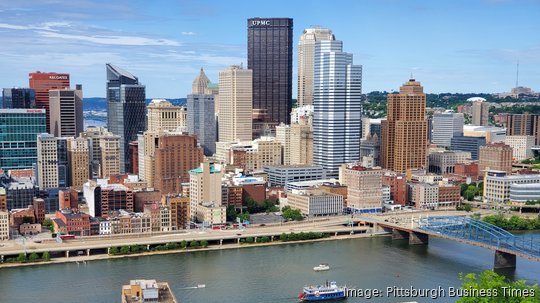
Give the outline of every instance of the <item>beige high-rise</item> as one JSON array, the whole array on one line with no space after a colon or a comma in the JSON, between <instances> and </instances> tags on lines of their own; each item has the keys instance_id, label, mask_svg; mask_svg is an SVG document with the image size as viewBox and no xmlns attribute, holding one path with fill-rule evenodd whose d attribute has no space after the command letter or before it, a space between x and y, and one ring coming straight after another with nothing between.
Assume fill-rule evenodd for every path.
<instances>
[{"instance_id":1,"label":"beige high-rise","mask_svg":"<svg viewBox=\"0 0 540 303\"><path fill-rule=\"evenodd\" d=\"M299 119L299 123L292 124L290 131L290 165L309 165L313 164L313 129L311 123L309 123L310 119L303 117Z\"/></svg>"},{"instance_id":2,"label":"beige high-rise","mask_svg":"<svg viewBox=\"0 0 540 303\"><path fill-rule=\"evenodd\" d=\"M210 83L209 79L204 72L203 68L201 67L199 75L196 77L192 84L192 94L206 94L206 92Z\"/></svg>"},{"instance_id":3,"label":"beige high-rise","mask_svg":"<svg viewBox=\"0 0 540 303\"><path fill-rule=\"evenodd\" d=\"M100 178L104 177L102 174L102 154L100 140L114 141L118 141L117 145L119 145L120 136L115 135L107 130L106 128L100 127L90 127L83 131L80 136L88 140L89 157L91 178ZM113 156L111 153L114 149L114 144L109 143L105 145L107 149L109 159L107 160L114 162ZM115 169L109 167L104 171L113 172ZM117 157L119 159L119 153Z\"/></svg>"},{"instance_id":4,"label":"beige high-rise","mask_svg":"<svg viewBox=\"0 0 540 303\"><path fill-rule=\"evenodd\" d=\"M49 90L50 127L50 132L56 137L77 137L84 130L83 115L83 102L82 85L77 84L75 89Z\"/></svg>"},{"instance_id":5,"label":"beige high-rise","mask_svg":"<svg viewBox=\"0 0 540 303\"><path fill-rule=\"evenodd\" d=\"M336 40L330 29L320 28L309 28L304 30L303 34L300 37L298 48L298 102L299 106L309 105L313 104L313 97L314 65L315 42L323 40Z\"/></svg>"},{"instance_id":6,"label":"beige high-rise","mask_svg":"<svg viewBox=\"0 0 540 303\"><path fill-rule=\"evenodd\" d=\"M358 210L359 209L382 209L382 177L384 171L380 168L367 168L354 164L343 164L339 170L339 180L341 184L347 186L347 207Z\"/></svg>"},{"instance_id":7,"label":"beige high-rise","mask_svg":"<svg viewBox=\"0 0 540 303\"><path fill-rule=\"evenodd\" d=\"M198 219L202 222L201 217L205 218L205 214L208 207L221 208L222 202L221 179L223 175L220 165L207 162L204 162L197 168L190 171L190 211L192 220ZM204 205L207 207L199 207Z\"/></svg>"},{"instance_id":8,"label":"beige high-rise","mask_svg":"<svg viewBox=\"0 0 540 303\"><path fill-rule=\"evenodd\" d=\"M421 84L413 79L411 79L400 88L399 94L388 94L387 109L387 120L381 121L381 138L382 136L380 158L382 167L391 170L399 172L406 172L407 169L414 168L425 168L427 157L427 130L428 126L425 113L426 105L426 96L423 91Z\"/></svg>"},{"instance_id":9,"label":"beige high-rise","mask_svg":"<svg viewBox=\"0 0 540 303\"><path fill-rule=\"evenodd\" d=\"M473 125L484 126L488 126L489 124L489 110L490 104L484 101L474 101L472 105L472 123Z\"/></svg>"},{"instance_id":10,"label":"beige high-rise","mask_svg":"<svg viewBox=\"0 0 540 303\"><path fill-rule=\"evenodd\" d=\"M219 94L220 98L219 107L219 142L252 141L252 113L253 109L252 96L252 71L247 69L243 69L239 66L233 65L219 73Z\"/></svg>"},{"instance_id":11,"label":"beige high-rise","mask_svg":"<svg viewBox=\"0 0 540 303\"><path fill-rule=\"evenodd\" d=\"M169 130L175 130L179 128L186 129L187 127L187 108L183 106L177 106L173 105L168 101L164 99L153 99L151 103L147 106L148 114L148 122L147 129L148 131Z\"/></svg>"},{"instance_id":12,"label":"beige high-rise","mask_svg":"<svg viewBox=\"0 0 540 303\"><path fill-rule=\"evenodd\" d=\"M57 139L52 135L44 133L37 136L37 161L38 181L38 185L41 190L60 187L59 186L58 153Z\"/></svg>"},{"instance_id":13,"label":"beige high-rise","mask_svg":"<svg viewBox=\"0 0 540 303\"><path fill-rule=\"evenodd\" d=\"M280 164L286 165L290 165L291 163L290 157L291 155L290 147L291 143L291 126L281 123L280 125L276 126L276 141L280 143L282 147L282 163Z\"/></svg>"},{"instance_id":14,"label":"beige high-rise","mask_svg":"<svg viewBox=\"0 0 540 303\"><path fill-rule=\"evenodd\" d=\"M120 143L119 136L112 135L110 136L102 136L99 141L101 157L100 166L100 174L102 178L108 178L108 177L120 174Z\"/></svg>"},{"instance_id":15,"label":"beige high-rise","mask_svg":"<svg viewBox=\"0 0 540 303\"><path fill-rule=\"evenodd\" d=\"M478 166L479 172L483 175L486 171L491 170L504 171L508 174L512 174L512 163L513 151L512 147L503 143L494 143L493 144L489 144L480 147L479 154L479 162Z\"/></svg>"},{"instance_id":16,"label":"beige high-rise","mask_svg":"<svg viewBox=\"0 0 540 303\"><path fill-rule=\"evenodd\" d=\"M82 191L82 187L84 183L88 181L89 177L89 149L88 140L82 137L77 138L68 138L67 142L68 150L68 159L70 176L70 183L73 188L78 191Z\"/></svg>"}]
</instances>

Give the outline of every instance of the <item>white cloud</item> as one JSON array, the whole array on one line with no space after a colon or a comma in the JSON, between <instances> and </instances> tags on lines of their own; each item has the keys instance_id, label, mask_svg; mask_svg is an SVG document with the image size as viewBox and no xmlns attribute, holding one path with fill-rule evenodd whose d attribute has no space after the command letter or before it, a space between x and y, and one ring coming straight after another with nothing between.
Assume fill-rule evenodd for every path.
<instances>
[{"instance_id":1,"label":"white cloud","mask_svg":"<svg viewBox=\"0 0 540 303\"><path fill-rule=\"evenodd\" d=\"M11 25L13 24L0 23L0 28L11 29L22 30L26 30L33 29L33 27L29 26Z\"/></svg>"},{"instance_id":2,"label":"white cloud","mask_svg":"<svg viewBox=\"0 0 540 303\"><path fill-rule=\"evenodd\" d=\"M185 36L192 36L197 34L195 32L187 31L189 32L184 31L180 33Z\"/></svg>"},{"instance_id":3,"label":"white cloud","mask_svg":"<svg viewBox=\"0 0 540 303\"><path fill-rule=\"evenodd\" d=\"M156 46L181 46L177 41L166 39L155 39L143 37L131 36L96 35L92 36L81 35L67 34L63 34L54 32L44 31L37 31L38 34L44 37L49 38L58 38L63 39L84 41L98 44L113 45L145 46L151 45Z\"/></svg>"}]
</instances>

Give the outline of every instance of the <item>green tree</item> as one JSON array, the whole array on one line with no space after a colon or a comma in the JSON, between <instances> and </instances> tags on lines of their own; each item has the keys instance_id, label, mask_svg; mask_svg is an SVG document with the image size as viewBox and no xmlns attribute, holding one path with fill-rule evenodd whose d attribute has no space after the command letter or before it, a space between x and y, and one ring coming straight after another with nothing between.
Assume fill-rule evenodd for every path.
<instances>
[{"instance_id":1,"label":"green tree","mask_svg":"<svg viewBox=\"0 0 540 303\"><path fill-rule=\"evenodd\" d=\"M238 218L239 216L242 222L247 221L251 220L250 219L250 213L246 211L247 212L244 212L238 215Z\"/></svg>"},{"instance_id":2,"label":"green tree","mask_svg":"<svg viewBox=\"0 0 540 303\"><path fill-rule=\"evenodd\" d=\"M130 252L130 247L128 246L122 246L120 249L120 253L123 254L129 254Z\"/></svg>"},{"instance_id":3,"label":"green tree","mask_svg":"<svg viewBox=\"0 0 540 303\"><path fill-rule=\"evenodd\" d=\"M110 256L111 255L114 255L119 253L119 251L117 247L111 247L109 251Z\"/></svg>"},{"instance_id":4,"label":"green tree","mask_svg":"<svg viewBox=\"0 0 540 303\"><path fill-rule=\"evenodd\" d=\"M42 257L43 260L46 261L50 261L50 256L49 252L43 252Z\"/></svg>"},{"instance_id":5,"label":"green tree","mask_svg":"<svg viewBox=\"0 0 540 303\"><path fill-rule=\"evenodd\" d=\"M245 241L245 242L249 244L254 243L254 238L252 237L247 237Z\"/></svg>"},{"instance_id":6,"label":"green tree","mask_svg":"<svg viewBox=\"0 0 540 303\"><path fill-rule=\"evenodd\" d=\"M26 262L26 255L24 253L20 253L16 259L16 261L22 263Z\"/></svg>"},{"instance_id":7,"label":"green tree","mask_svg":"<svg viewBox=\"0 0 540 303\"><path fill-rule=\"evenodd\" d=\"M204 248L206 248L208 245L208 241L206 240L201 240L200 245Z\"/></svg>"},{"instance_id":8,"label":"green tree","mask_svg":"<svg viewBox=\"0 0 540 303\"><path fill-rule=\"evenodd\" d=\"M460 279L462 282L462 290L469 290L469 294L461 297L457 302L462 303L479 303L477 302L490 303L502 302L509 303L540 303L540 291L537 285L527 285L527 282L523 280L513 281L509 281L503 276L491 271L485 271L478 275L471 273L464 276L460 273ZM526 289L529 293L535 293L531 296L512 296L506 295L508 289L525 291ZM483 290L491 292L491 296L480 295L478 290Z\"/></svg>"},{"instance_id":9,"label":"green tree","mask_svg":"<svg viewBox=\"0 0 540 303\"><path fill-rule=\"evenodd\" d=\"M184 249L188 246L188 244L186 240L183 240L180 244L181 248L185 248Z\"/></svg>"},{"instance_id":10,"label":"green tree","mask_svg":"<svg viewBox=\"0 0 540 303\"><path fill-rule=\"evenodd\" d=\"M237 214L236 210L234 206L231 205L226 208L226 220L229 222L234 222L236 220Z\"/></svg>"},{"instance_id":11,"label":"green tree","mask_svg":"<svg viewBox=\"0 0 540 303\"><path fill-rule=\"evenodd\" d=\"M30 255L28 259L30 262L34 262L38 260L39 258L38 254L35 252L34 252L31 254Z\"/></svg>"},{"instance_id":12,"label":"green tree","mask_svg":"<svg viewBox=\"0 0 540 303\"><path fill-rule=\"evenodd\" d=\"M198 241L194 240L192 241L191 241L189 246L192 248L198 248L200 245Z\"/></svg>"},{"instance_id":13,"label":"green tree","mask_svg":"<svg viewBox=\"0 0 540 303\"><path fill-rule=\"evenodd\" d=\"M47 218L43 221L42 226L43 224L43 228L50 230L51 232L54 231L54 225L53 221L49 218Z\"/></svg>"},{"instance_id":14,"label":"green tree","mask_svg":"<svg viewBox=\"0 0 540 303\"><path fill-rule=\"evenodd\" d=\"M291 220L300 221L304 218L301 212L297 209L293 209L287 206L282 209L282 215L285 220Z\"/></svg>"}]
</instances>

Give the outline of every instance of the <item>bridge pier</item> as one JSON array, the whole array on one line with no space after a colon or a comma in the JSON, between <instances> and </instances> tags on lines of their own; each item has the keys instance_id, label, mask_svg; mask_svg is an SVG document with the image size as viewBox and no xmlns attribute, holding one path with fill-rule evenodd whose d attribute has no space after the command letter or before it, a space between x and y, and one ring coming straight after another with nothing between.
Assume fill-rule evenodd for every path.
<instances>
[{"instance_id":1,"label":"bridge pier","mask_svg":"<svg viewBox=\"0 0 540 303\"><path fill-rule=\"evenodd\" d=\"M494 264L494 269L512 268L516 268L516 255L497 250L495 251Z\"/></svg>"},{"instance_id":2,"label":"bridge pier","mask_svg":"<svg viewBox=\"0 0 540 303\"><path fill-rule=\"evenodd\" d=\"M409 239L409 232L404 231L397 229L392 229L392 240L400 240Z\"/></svg>"},{"instance_id":3,"label":"bridge pier","mask_svg":"<svg viewBox=\"0 0 540 303\"><path fill-rule=\"evenodd\" d=\"M409 235L409 245L427 245L429 242L429 235L427 234L415 232L410 232Z\"/></svg>"},{"instance_id":4,"label":"bridge pier","mask_svg":"<svg viewBox=\"0 0 540 303\"><path fill-rule=\"evenodd\" d=\"M223 242L223 239L220 239L219 241L219 245L222 246Z\"/></svg>"},{"instance_id":5,"label":"bridge pier","mask_svg":"<svg viewBox=\"0 0 540 303\"><path fill-rule=\"evenodd\" d=\"M69 251L66 251L65 253L65 257L68 258L69 258Z\"/></svg>"},{"instance_id":6,"label":"bridge pier","mask_svg":"<svg viewBox=\"0 0 540 303\"><path fill-rule=\"evenodd\" d=\"M87 256L90 256L90 249L87 249L86 252Z\"/></svg>"}]
</instances>

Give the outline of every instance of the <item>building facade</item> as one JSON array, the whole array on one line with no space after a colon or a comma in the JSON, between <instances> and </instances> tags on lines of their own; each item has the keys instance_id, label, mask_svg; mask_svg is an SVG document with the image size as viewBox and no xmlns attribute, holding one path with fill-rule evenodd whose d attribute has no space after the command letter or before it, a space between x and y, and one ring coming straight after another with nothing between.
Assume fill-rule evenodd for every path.
<instances>
[{"instance_id":1,"label":"building facade","mask_svg":"<svg viewBox=\"0 0 540 303\"><path fill-rule=\"evenodd\" d=\"M290 157L290 165L313 165L313 128L310 122L308 122L312 120L303 117L298 120L298 123L291 124L290 129L290 139L289 143Z\"/></svg>"},{"instance_id":2,"label":"building facade","mask_svg":"<svg viewBox=\"0 0 540 303\"><path fill-rule=\"evenodd\" d=\"M384 171L379 168L366 168L357 164L343 164L340 168L340 184L347 186L347 210L351 212L382 212L382 178Z\"/></svg>"},{"instance_id":3,"label":"building facade","mask_svg":"<svg viewBox=\"0 0 540 303\"><path fill-rule=\"evenodd\" d=\"M290 165L291 163L291 126L282 123L276 127L276 141L281 144L282 162L277 164Z\"/></svg>"},{"instance_id":4,"label":"building facade","mask_svg":"<svg viewBox=\"0 0 540 303\"><path fill-rule=\"evenodd\" d=\"M190 134L194 134L197 136L198 140L204 151L204 155L211 156L216 153L216 123L214 110L215 106L214 95L202 94L191 94L187 96L187 129Z\"/></svg>"},{"instance_id":5,"label":"building facade","mask_svg":"<svg viewBox=\"0 0 540 303\"><path fill-rule=\"evenodd\" d=\"M523 114L509 114L506 119L506 131L508 136L533 136L535 139L535 144L540 146L540 114L535 114L525 113Z\"/></svg>"},{"instance_id":6,"label":"building facade","mask_svg":"<svg viewBox=\"0 0 540 303\"><path fill-rule=\"evenodd\" d=\"M291 165L287 166L281 165L274 166L268 166L264 167L264 172L268 174L268 181L272 187L285 187L289 182L306 181L312 180L327 179L326 170L322 166L312 165Z\"/></svg>"},{"instance_id":7,"label":"building facade","mask_svg":"<svg viewBox=\"0 0 540 303\"><path fill-rule=\"evenodd\" d=\"M68 164L69 184L78 191L82 191L82 187L84 183L86 183L89 178L90 174L89 169L89 154L88 141L84 138L80 137L78 138L68 138L67 142L68 152Z\"/></svg>"},{"instance_id":8,"label":"building facade","mask_svg":"<svg viewBox=\"0 0 540 303\"><path fill-rule=\"evenodd\" d=\"M318 189L312 189L297 191L299 190L294 190L287 195L288 204L291 208L300 210L303 215L311 217L317 216L338 215L343 213L343 196L331 193Z\"/></svg>"},{"instance_id":9,"label":"building facade","mask_svg":"<svg viewBox=\"0 0 540 303\"><path fill-rule=\"evenodd\" d=\"M492 170L504 171L508 174L512 174L512 163L513 151L512 147L503 143L493 143L480 147L479 168L480 173L484 173L485 171Z\"/></svg>"},{"instance_id":10,"label":"building facade","mask_svg":"<svg viewBox=\"0 0 540 303\"><path fill-rule=\"evenodd\" d=\"M328 176L338 177L341 164L360 160L361 115L362 65L353 65L353 54L343 52L342 41L335 40L333 41L317 41L315 45L314 92L313 140L314 144L313 161L314 165L321 165L327 170Z\"/></svg>"},{"instance_id":11,"label":"building facade","mask_svg":"<svg viewBox=\"0 0 540 303\"><path fill-rule=\"evenodd\" d=\"M471 160L478 160L480 153L480 148L486 144L486 137L456 136L451 139L450 150L458 151L462 151L471 152Z\"/></svg>"},{"instance_id":12,"label":"building facade","mask_svg":"<svg viewBox=\"0 0 540 303\"><path fill-rule=\"evenodd\" d=\"M61 89L61 90L70 88L70 75L66 73L44 73L39 71L37 72L29 73L29 87L35 91L35 102L36 108L42 109L46 109L46 132L49 133L51 132L50 127L50 119L49 96L49 90L54 89Z\"/></svg>"},{"instance_id":13,"label":"building facade","mask_svg":"<svg viewBox=\"0 0 540 303\"><path fill-rule=\"evenodd\" d=\"M176 106L164 99L153 99L147 107L147 130L150 131L169 130L173 131L179 129L185 130L187 127L187 108L183 106Z\"/></svg>"},{"instance_id":14,"label":"building facade","mask_svg":"<svg viewBox=\"0 0 540 303\"><path fill-rule=\"evenodd\" d=\"M429 154L429 172L439 174L455 174L455 165L459 163L464 163L467 161L471 160L471 153L463 151L440 151L434 152Z\"/></svg>"},{"instance_id":15,"label":"building facade","mask_svg":"<svg viewBox=\"0 0 540 303\"><path fill-rule=\"evenodd\" d=\"M27 109L36 108L35 97L35 91L30 88L4 88L2 91L2 103L0 108L7 109Z\"/></svg>"},{"instance_id":16,"label":"building facade","mask_svg":"<svg viewBox=\"0 0 540 303\"><path fill-rule=\"evenodd\" d=\"M506 137L504 142L512 148L513 152L513 160L520 161L527 159L533 158L534 157L532 148L535 144L535 137L526 135L523 136L519 135L511 135Z\"/></svg>"},{"instance_id":17,"label":"building facade","mask_svg":"<svg viewBox=\"0 0 540 303\"><path fill-rule=\"evenodd\" d=\"M434 113L432 121L432 132L431 143L444 147L450 147L451 143L451 139L455 136L463 136L464 116L462 113L445 112L443 113Z\"/></svg>"},{"instance_id":18,"label":"building facade","mask_svg":"<svg viewBox=\"0 0 540 303\"><path fill-rule=\"evenodd\" d=\"M477 100L472 102L472 123L473 125L482 126L488 126L489 124L489 110L490 104L488 103L484 100Z\"/></svg>"},{"instance_id":19,"label":"building facade","mask_svg":"<svg viewBox=\"0 0 540 303\"><path fill-rule=\"evenodd\" d=\"M527 185L540 184L540 175L509 175L503 171L490 170L485 173L484 180L484 184L483 201L486 203L500 203L504 204L510 202L510 189L513 184ZM514 187L514 198L517 198L517 192L519 187Z\"/></svg>"},{"instance_id":20,"label":"building facade","mask_svg":"<svg viewBox=\"0 0 540 303\"><path fill-rule=\"evenodd\" d=\"M208 162L202 162L199 168L193 169L190 172L190 207L191 219L192 221L207 222L213 222L209 224L218 224L218 218L221 218L221 213L224 208L222 205L222 200L221 179L223 175L220 165L215 164Z\"/></svg>"},{"instance_id":21,"label":"building facade","mask_svg":"<svg viewBox=\"0 0 540 303\"><path fill-rule=\"evenodd\" d=\"M37 175L38 185L41 190L45 190L51 188L55 188L59 187L59 175L58 152L58 139L49 134L41 134L37 136Z\"/></svg>"},{"instance_id":22,"label":"building facade","mask_svg":"<svg viewBox=\"0 0 540 303\"><path fill-rule=\"evenodd\" d=\"M75 90L70 89L58 90L49 90L50 127L49 128L52 134L56 137L68 137L66 136L77 137L83 130L84 123L83 120L83 102L82 85L77 84Z\"/></svg>"}]
</instances>

